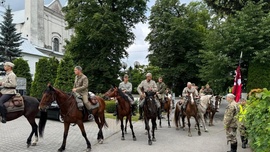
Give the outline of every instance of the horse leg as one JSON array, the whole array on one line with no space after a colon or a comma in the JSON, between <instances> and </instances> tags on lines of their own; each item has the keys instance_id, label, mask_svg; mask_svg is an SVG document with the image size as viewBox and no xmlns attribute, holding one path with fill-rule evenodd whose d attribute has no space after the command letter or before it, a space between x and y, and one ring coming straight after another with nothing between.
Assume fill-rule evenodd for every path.
<instances>
[{"instance_id":1,"label":"horse leg","mask_svg":"<svg viewBox=\"0 0 270 152\"><path fill-rule=\"evenodd\" d=\"M190 116L187 117L189 130L188 131L188 136L191 137L192 136L190 128L191 125L190 120ZM198 127L199 127L199 126L198 125Z\"/></svg>"},{"instance_id":2,"label":"horse leg","mask_svg":"<svg viewBox=\"0 0 270 152\"><path fill-rule=\"evenodd\" d=\"M123 117L120 118L121 122L121 127L122 135L121 140L125 140L124 133L124 127L123 120L124 122Z\"/></svg>"},{"instance_id":3,"label":"horse leg","mask_svg":"<svg viewBox=\"0 0 270 152\"><path fill-rule=\"evenodd\" d=\"M101 139L100 138L99 144L102 144L104 139L104 138L103 134L102 129L105 123L105 117L103 112L100 116L100 121L101 119L100 126L99 130L100 129L99 131L99 135Z\"/></svg>"},{"instance_id":4,"label":"horse leg","mask_svg":"<svg viewBox=\"0 0 270 152\"><path fill-rule=\"evenodd\" d=\"M162 127L162 123L160 118L159 120L159 125L161 129Z\"/></svg>"},{"instance_id":5,"label":"horse leg","mask_svg":"<svg viewBox=\"0 0 270 152\"><path fill-rule=\"evenodd\" d=\"M128 117L128 119L130 123L130 128L132 132L133 140L134 141L136 141L136 137L134 132L133 127L131 116L130 114Z\"/></svg>"},{"instance_id":6,"label":"horse leg","mask_svg":"<svg viewBox=\"0 0 270 152\"><path fill-rule=\"evenodd\" d=\"M156 142L154 141L156 141L155 134L155 129L153 128L155 128L157 124L156 123L156 119L151 119L152 121L152 141Z\"/></svg>"},{"instance_id":7,"label":"horse leg","mask_svg":"<svg viewBox=\"0 0 270 152\"><path fill-rule=\"evenodd\" d=\"M129 118L128 117L130 116L127 116L126 118L125 131L126 135L127 133L127 126Z\"/></svg>"},{"instance_id":8,"label":"horse leg","mask_svg":"<svg viewBox=\"0 0 270 152\"><path fill-rule=\"evenodd\" d=\"M149 129L150 131L149 121L146 117L145 120L145 124L148 136L148 144L151 145L152 145L152 141L151 138L150 133ZM154 127L153 129L155 129Z\"/></svg>"},{"instance_id":9,"label":"horse leg","mask_svg":"<svg viewBox=\"0 0 270 152\"><path fill-rule=\"evenodd\" d=\"M33 118L29 118L29 116L27 119L30 124L32 128L32 130L27 140L27 146L28 148L31 144L31 142L33 134L35 134L35 140L33 144L34 147L37 143L38 139L38 129L37 131L38 127L35 121L35 120L34 116Z\"/></svg>"},{"instance_id":10,"label":"horse leg","mask_svg":"<svg viewBox=\"0 0 270 152\"><path fill-rule=\"evenodd\" d=\"M200 126L199 128L199 123L198 116L194 116L194 118L195 118L198 129L198 135L200 136L201 135Z\"/></svg>"},{"instance_id":11,"label":"horse leg","mask_svg":"<svg viewBox=\"0 0 270 152\"><path fill-rule=\"evenodd\" d=\"M87 137L84 126L82 120L79 120L81 121L77 121L79 122L77 123L81 131L82 135L84 138L86 142L87 146L87 147L86 151L89 152L91 149L91 144Z\"/></svg>"},{"instance_id":12,"label":"horse leg","mask_svg":"<svg viewBox=\"0 0 270 152\"><path fill-rule=\"evenodd\" d=\"M215 126L213 125L213 121L215 113L216 112L212 112L211 116L211 120L210 118L211 122L209 123L211 126Z\"/></svg>"},{"instance_id":13,"label":"horse leg","mask_svg":"<svg viewBox=\"0 0 270 152\"><path fill-rule=\"evenodd\" d=\"M61 146L58 150L58 152L61 152L65 150L66 144L66 140L67 138L70 125L70 123L64 122L64 130L63 141Z\"/></svg>"},{"instance_id":14,"label":"horse leg","mask_svg":"<svg viewBox=\"0 0 270 152\"><path fill-rule=\"evenodd\" d=\"M204 129L205 132L209 132L208 131L206 127L206 123L204 118L204 114L202 113L200 113L200 115Z\"/></svg>"},{"instance_id":15,"label":"horse leg","mask_svg":"<svg viewBox=\"0 0 270 152\"><path fill-rule=\"evenodd\" d=\"M171 128L170 121L170 110L168 110L167 115L168 123L168 127Z\"/></svg>"},{"instance_id":16,"label":"horse leg","mask_svg":"<svg viewBox=\"0 0 270 152\"><path fill-rule=\"evenodd\" d=\"M185 132L185 116L182 116L182 124L183 126L182 127Z\"/></svg>"},{"instance_id":17,"label":"horse leg","mask_svg":"<svg viewBox=\"0 0 270 152\"><path fill-rule=\"evenodd\" d=\"M94 118L97 125L99 129L100 129L100 121L99 120L98 116L95 115ZM99 131L97 135L97 140L100 141L100 137L101 139L100 134L100 130Z\"/></svg>"}]
</instances>

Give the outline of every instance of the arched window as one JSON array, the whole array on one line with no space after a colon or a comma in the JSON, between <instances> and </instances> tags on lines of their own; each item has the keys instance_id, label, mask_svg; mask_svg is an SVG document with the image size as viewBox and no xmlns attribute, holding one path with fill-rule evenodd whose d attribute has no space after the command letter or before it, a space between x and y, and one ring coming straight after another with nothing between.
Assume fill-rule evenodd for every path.
<instances>
[{"instance_id":1,"label":"arched window","mask_svg":"<svg viewBox=\"0 0 270 152\"><path fill-rule=\"evenodd\" d=\"M54 38L53 41L53 51L58 52L59 52L59 42L58 38Z\"/></svg>"}]
</instances>

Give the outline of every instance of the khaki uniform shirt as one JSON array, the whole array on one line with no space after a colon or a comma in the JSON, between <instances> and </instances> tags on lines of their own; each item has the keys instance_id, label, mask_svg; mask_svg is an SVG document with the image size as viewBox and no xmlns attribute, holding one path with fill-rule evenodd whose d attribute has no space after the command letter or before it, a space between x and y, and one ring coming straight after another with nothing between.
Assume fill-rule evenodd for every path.
<instances>
[{"instance_id":1,"label":"khaki uniform shirt","mask_svg":"<svg viewBox=\"0 0 270 152\"><path fill-rule=\"evenodd\" d=\"M122 91L126 90L126 93L131 93L132 91L132 84L130 82L124 83L126 82L121 82L119 85L119 89L123 90Z\"/></svg>"},{"instance_id":2,"label":"khaki uniform shirt","mask_svg":"<svg viewBox=\"0 0 270 152\"><path fill-rule=\"evenodd\" d=\"M73 88L76 88L76 92L83 96L86 95L88 95L88 78L83 74L78 76L77 77L76 75L74 84Z\"/></svg>"},{"instance_id":3,"label":"khaki uniform shirt","mask_svg":"<svg viewBox=\"0 0 270 152\"><path fill-rule=\"evenodd\" d=\"M156 92L157 92L157 86L155 82L156 81L151 80L148 82L147 80L143 80L139 85L137 88L138 93L141 95L142 93L141 89L143 88L145 92L149 90Z\"/></svg>"},{"instance_id":4,"label":"khaki uniform shirt","mask_svg":"<svg viewBox=\"0 0 270 152\"><path fill-rule=\"evenodd\" d=\"M210 88L206 89L208 88L204 89L203 93L206 95L213 95L213 90Z\"/></svg>"},{"instance_id":5,"label":"khaki uniform shirt","mask_svg":"<svg viewBox=\"0 0 270 152\"><path fill-rule=\"evenodd\" d=\"M226 108L226 111L225 111L223 123L224 123L225 128L237 128L237 117L236 119L237 111L237 103L234 101L231 102L231 104L230 102Z\"/></svg>"},{"instance_id":6,"label":"khaki uniform shirt","mask_svg":"<svg viewBox=\"0 0 270 152\"><path fill-rule=\"evenodd\" d=\"M16 94L17 81L17 77L13 71L9 71L11 72L7 72L2 82L3 89L1 91L2 94Z\"/></svg>"},{"instance_id":7,"label":"khaki uniform shirt","mask_svg":"<svg viewBox=\"0 0 270 152\"><path fill-rule=\"evenodd\" d=\"M185 87L182 93L183 98L184 97L188 95L188 93L194 93L195 96L198 96L198 92L195 88L191 87L190 89L187 87Z\"/></svg>"},{"instance_id":8,"label":"khaki uniform shirt","mask_svg":"<svg viewBox=\"0 0 270 152\"><path fill-rule=\"evenodd\" d=\"M161 82L157 82L157 92L158 90L159 94L163 94L161 95L165 94L165 92L166 86L164 82L159 83Z\"/></svg>"}]
</instances>

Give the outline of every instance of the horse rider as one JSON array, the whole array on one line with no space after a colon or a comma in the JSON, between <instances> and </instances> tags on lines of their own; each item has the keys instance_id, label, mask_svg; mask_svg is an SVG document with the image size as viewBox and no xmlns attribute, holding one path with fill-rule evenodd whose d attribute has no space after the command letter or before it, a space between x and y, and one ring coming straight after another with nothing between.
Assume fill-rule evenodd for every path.
<instances>
[{"instance_id":1,"label":"horse rider","mask_svg":"<svg viewBox=\"0 0 270 152\"><path fill-rule=\"evenodd\" d=\"M124 81L120 83L118 88L122 90L122 91L128 98L131 104L132 111L132 115L135 116L136 116L135 109L136 109L136 105L134 101L134 99L131 92L132 92L132 83L131 83L128 81L129 79L128 75L126 73L124 76ZM116 103L116 109L114 114L112 115L117 116L118 114L118 110L117 112L118 107L118 103Z\"/></svg>"},{"instance_id":2,"label":"horse rider","mask_svg":"<svg viewBox=\"0 0 270 152\"><path fill-rule=\"evenodd\" d=\"M224 116L224 121L223 119L225 129L226 131L227 141L227 145L230 141L231 147L231 151L227 151L230 152L236 152L237 150L237 140L236 136L237 132L237 117L236 119L237 111L238 111L237 104L234 99L235 99L235 95L229 93L226 98L226 99L229 103L226 109Z\"/></svg>"},{"instance_id":3,"label":"horse rider","mask_svg":"<svg viewBox=\"0 0 270 152\"><path fill-rule=\"evenodd\" d=\"M239 130L242 143L242 147L244 150L247 146L248 141L246 128L244 122L244 117L246 113L246 101L245 99L241 99L238 105L239 111L238 116L237 114L238 118L238 128Z\"/></svg>"},{"instance_id":4,"label":"horse rider","mask_svg":"<svg viewBox=\"0 0 270 152\"><path fill-rule=\"evenodd\" d=\"M156 93L159 100L161 104L161 109L162 113L164 110L164 106L165 100L164 99L166 87L165 83L163 82L163 78L161 77L159 77L157 84L157 92Z\"/></svg>"},{"instance_id":5,"label":"horse rider","mask_svg":"<svg viewBox=\"0 0 270 152\"><path fill-rule=\"evenodd\" d=\"M82 67L81 66L77 66L74 68L74 72L76 76L75 77L74 85L72 91L73 92L78 95L82 97L83 102L85 106L91 115L93 109L97 108L99 107L99 103L98 103L95 105L93 105L89 102L88 97L88 78L84 75L82 71Z\"/></svg>"},{"instance_id":6,"label":"horse rider","mask_svg":"<svg viewBox=\"0 0 270 152\"><path fill-rule=\"evenodd\" d=\"M204 95L204 93L205 87L203 86L201 86L201 88L199 92L199 95Z\"/></svg>"},{"instance_id":7,"label":"horse rider","mask_svg":"<svg viewBox=\"0 0 270 152\"><path fill-rule=\"evenodd\" d=\"M182 93L182 97L187 97L189 93L190 94L194 94L196 99L197 98L198 98L199 95L197 89L196 91L195 87L192 87L192 83L190 82L188 82L187 85L188 86L184 88ZM186 108L187 98L183 98L185 99L182 108L183 106L183 110L187 109Z\"/></svg>"},{"instance_id":8,"label":"horse rider","mask_svg":"<svg viewBox=\"0 0 270 152\"><path fill-rule=\"evenodd\" d=\"M0 85L4 88L1 91L2 96L0 98L0 110L2 117L2 123L6 123L6 118L7 110L3 103L7 102L10 99L16 94L17 78L17 77L13 71L14 64L10 62L5 62L4 65L4 69L6 72L6 74L2 82L0 82Z\"/></svg>"},{"instance_id":9,"label":"horse rider","mask_svg":"<svg viewBox=\"0 0 270 152\"><path fill-rule=\"evenodd\" d=\"M203 93L206 95L214 95L213 90L211 89L209 84L206 84L206 88L205 88Z\"/></svg>"},{"instance_id":10,"label":"horse rider","mask_svg":"<svg viewBox=\"0 0 270 152\"><path fill-rule=\"evenodd\" d=\"M140 104L139 111L140 115L139 120L143 119L142 118L142 107L144 103L145 98L145 94L141 92L142 88L144 91L150 91L157 92L157 86L154 80L152 80L152 75L151 73L147 73L146 76L146 80L143 80L139 85L137 88L137 90L140 95ZM157 108L158 108L158 118L161 119L161 115L160 104L158 100L155 100Z\"/></svg>"}]
</instances>

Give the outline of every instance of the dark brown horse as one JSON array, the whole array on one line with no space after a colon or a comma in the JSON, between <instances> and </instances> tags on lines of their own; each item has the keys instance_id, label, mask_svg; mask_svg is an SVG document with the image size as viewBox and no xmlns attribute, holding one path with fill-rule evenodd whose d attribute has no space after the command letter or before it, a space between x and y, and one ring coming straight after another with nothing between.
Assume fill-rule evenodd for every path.
<instances>
[{"instance_id":1,"label":"dark brown horse","mask_svg":"<svg viewBox=\"0 0 270 152\"><path fill-rule=\"evenodd\" d=\"M146 95L143 107L144 116L145 124L145 129L147 130L148 136L148 144L151 145L152 145L152 141L156 142L155 134L155 130L157 126L156 121L156 119L158 115L158 111L155 100L155 94L157 93L150 91L146 92L145 91L145 96ZM151 138L149 129L150 131L149 121L151 118L152 126L152 138Z\"/></svg>"},{"instance_id":2,"label":"dark brown horse","mask_svg":"<svg viewBox=\"0 0 270 152\"><path fill-rule=\"evenodd\" d=\"M64 132L63 141L61 147L57 150L60 151L64 151L66 146L66 141L68 134L69 128L71 123L74 123L78 125L82 133L82 135L85 139L87 146L87 150L85 151L89 151L91 150L91 146L90 142L87 137L84 127L83 122L83 112L78 109L77 107L77 103L73 95L69 95L55 88L53 88L49 83L48 87L44 93L41 101L39 105L40 110L46 110L53 101L56 101L60 108L61 112L61 116L63 117L64 123ZM102 143L104 139L102 131L103 125L107 126L107 123L106 123L104 114L105 104L104 100L99 97L97 97L97 98L99 102L99 108L92 110L92 113L99 128L99 131L97 139L98 139L100 143Z\"/></svg>"},{"instance_id":3,"label":"dark brown horse","mask_svg":"<svg viewBox=\"0 0 270 152\"><path fill-rule=\"evenodd\" d=\"M165 101L164 106L164 110L167 114L168 124L169 129L171 127L170 123L170 119L171 105L171 99L167 97L165 97L164 99ZM160 127L162 127L161 118L159 123ZM162 102L164 101L159 101Z\"/></svg>"},{"instance_id":4,"label":"dark brown horse","mask_svg":"<svg viewBox=\"0 0 270 152\"><path fill-rule=\"evenodd\" d=\"M127 125L128 121L130 124L130 128L132 132L133 140L136 141L136 137L134 133L132 122L132 118L131 120L132 115L131 108L131 104L126 95L117 87L113 87L107 91L104 96L106 98L111 97L115 97L117 99L118 103L118 115L117 120L120 120L121 122L122 138L120 139L125 140L124 134L124 130L125 130L125 133L127 133ZM126 118L126 123L125 128L124 128L124 124L123 120L125 116Z\"/></svg>"},{"instance_id":5,"label":"dark brown horse","mask_svg":"<svg viewBox=\"0 0 270 152\"><path fill-rule=\"evenodd\" d=\"M191 137L192 135L190 129L191 124L190 122L190 118L193 117L195 118L196 124L198 128L198 134L200 137L201 133L199 124L198 109L196 103L194 100L194 95L192 94L188 94L186 104L186 110L184 110L181 115L180 113L179 115L179 113L175 114L175 122L176 124L180 123L178 122L180 118L178 117L182 116L182 119L183 129L185 129L185 117L187 117L189 130L188 131L188 136ZM183 111L181 110L181 111L178 109L179 112ZM180 107L179 105L178 107Z\"/></svg>"},{"instance_id":6,"label":"dark brown horse","mask_svg":"<svg viewBox=\"0 0 270 152\"><path fill-rule=\"evenodd\" d=\"M211 102L208 108L207 107L206 116L210 117L209 118L209 126L214 126L213 121L215 114L218 110L221 102L222 98L221 96L215 96L214 98L214 102L212 99Z\"/></svg>"},{"instance_id":7,"label":"dark brown horse","mask_svg":"<svg viewBox=\"0 0 270 152\"><path fill-rule=\"evenodd\" d=\"M28 138L27 139L27 146L28 148L31 144L31 141L34 134L35 134L35 139L32 144L33 146L37 145L38 139L38 126L35 121L35 119L39 111L38 109L39 103L39 102L36 98L28 96L23 96L24 104L24 110L22 111L13 112L7 113L6 118L7 121L11 121L18 118L22 116L25 116L32 128L32 130ZM46 112L42 112L40 117L39 124L39 131L41 138L43 135L43 131L45 126L46 120L46 116L47 116ZM14 130L9 130L12 131Z\"/></svg>"}]
</instances>

